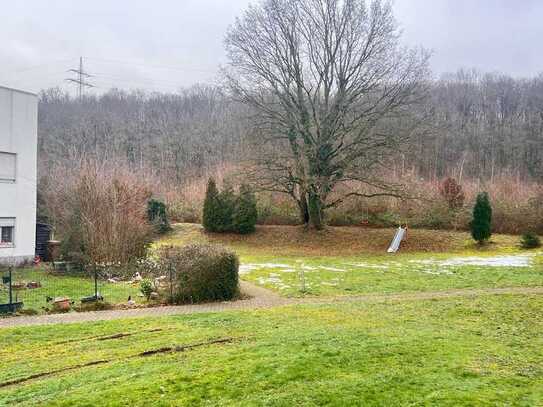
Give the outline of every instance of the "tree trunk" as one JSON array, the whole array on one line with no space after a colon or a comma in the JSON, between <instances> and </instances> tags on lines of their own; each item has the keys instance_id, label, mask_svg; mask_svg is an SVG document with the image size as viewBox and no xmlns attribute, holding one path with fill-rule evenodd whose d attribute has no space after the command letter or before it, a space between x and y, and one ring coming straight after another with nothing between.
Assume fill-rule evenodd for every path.
<instances>
[{"instance_id":1,"label":"tree trunk","mask_svg":"<svg viewBox=\"0 0 543 407\"><path fill-rule=\"evenodd\" d=\"M300 219L304 225L308 225L310 218L307 200L307 198L305 194L303 194L298 200L297 198L297 203L299 208L300 214Z\"/></svg>"},{"instance_id":2,"label":"tree trunk","mask_svg":"<svg viewBox=\"0 0 543 407\"><path fill-rule=\"evenodd\" d=\"M309 219L311 226L317 230L321 230L324 228L323 217L323 207L322 200L319 194L314 191L310 191L308 194L308 199Z\"/></svg>"}]
</instances>

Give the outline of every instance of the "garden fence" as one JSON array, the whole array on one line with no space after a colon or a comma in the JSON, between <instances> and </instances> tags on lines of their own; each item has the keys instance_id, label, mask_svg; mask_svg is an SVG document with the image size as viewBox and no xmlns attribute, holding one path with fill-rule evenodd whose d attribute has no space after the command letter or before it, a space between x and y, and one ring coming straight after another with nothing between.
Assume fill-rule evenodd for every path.
<instances>
[{"instance_id":1,"label":"garden fence","mask_svg":"<svg viewBox=\"0 0 543 407\"><path fill-rule=\"evenodd\" d=\"M104 304L117 305L125 304L134 305L146 301L140 290L140 278L134 279L128 276L123 278L113 276L109 272L97 267L79 268L66 263L59 262L23 267L16 267L0 266L0 313L12 312L17 309L29 313L37 313L60 312L73 309L80 310L98 308Z\"/></svg>"}]
</instances>

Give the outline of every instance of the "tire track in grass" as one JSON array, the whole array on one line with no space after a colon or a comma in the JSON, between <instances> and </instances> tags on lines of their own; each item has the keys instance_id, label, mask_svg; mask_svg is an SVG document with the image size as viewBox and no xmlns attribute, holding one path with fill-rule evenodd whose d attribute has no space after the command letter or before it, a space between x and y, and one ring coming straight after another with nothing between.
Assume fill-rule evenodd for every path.
<instances>
[{"instance_id":1,"label":"tire track in grass","mask_svg":"<svg viewBox=\"0 0 543 407\"><path fill-rule=\"evenodd\" d=\"M38 373L23 377L6 381L0 383L0 388L4 388L28 382L34 380L84 368L94 366L131 359L169 353L175 353L182 352L196 348L212 345L230 343L248 338L241 338L227 337L197 343L164 347L143 351L133 355L124 358L112 359L104 359L87 362L73 366L69 366L59 369Z\"/></svg>"},{"instance_id":2,"label":"tire track in grass","mask_svg":"<svg viewBox=\"0 0 543 407\"><path fill-rule=\"evenodd\" d=\"M131 332L124 332L107 335L94 336L88 337L79 338L75 338L68 340L56 342L52 343L52 345L60 345L79 342L96 340L97 341L103 341L108 340L119 339L145 333L152 333L161 332L165 330L161 328L155 328L151 329Z\"/></svg>"}]
</instances>

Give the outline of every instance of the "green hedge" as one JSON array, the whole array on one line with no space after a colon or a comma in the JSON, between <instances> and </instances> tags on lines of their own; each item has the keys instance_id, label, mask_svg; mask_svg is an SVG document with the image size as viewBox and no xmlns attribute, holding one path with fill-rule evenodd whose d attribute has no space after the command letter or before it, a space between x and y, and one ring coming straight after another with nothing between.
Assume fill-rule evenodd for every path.
<instances>
[{"instance_id":1,"label":"green hedge","mask_svg":"<svg viewBox=\"0 0 543 407\"><path fill-rule=\"evenodd\" d=\"M195 244L178 248L169 248L161 254L161 262L164 267L171 267L174 277L173 297L171 301L178 304L230 300L239 295L239 278L238 274L239 262L236 254L220 246Z\"/></svg>"}]
</instances>

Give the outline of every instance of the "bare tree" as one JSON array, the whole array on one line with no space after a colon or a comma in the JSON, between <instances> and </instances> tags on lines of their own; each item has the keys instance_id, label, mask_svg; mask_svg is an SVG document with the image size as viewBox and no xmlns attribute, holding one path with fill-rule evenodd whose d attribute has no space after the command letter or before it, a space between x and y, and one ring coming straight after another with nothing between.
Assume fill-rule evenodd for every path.
<instances>
[{"instance_id":1,"label":"bare tree","mask_svg":"<svg viewBox=\"0 0 543 407\"><path fill-rule=\"evenodd\" d=\"M364 0L264 0L252 7L228 30L226 41L229 63L225 71L228 87L235 97L254 110L254 131L261 149L256 162L258 170L256 176L262 188L287 193L298 203L302 219L318 229L322 228L325 209L338 204L349 196L399 195L398 189L376 178L374 169L385 164L387 159L417 127L417 120L413 120L413 106L422 102L426 89L428 70L428 53L424 50L402 48L399 42L399 33L390 4L375 0L368 5ZM353 180L368 184L378 190L368 194L351 191L333 200L329 197L339 184Z\"/></svg>"}]
</instances>

